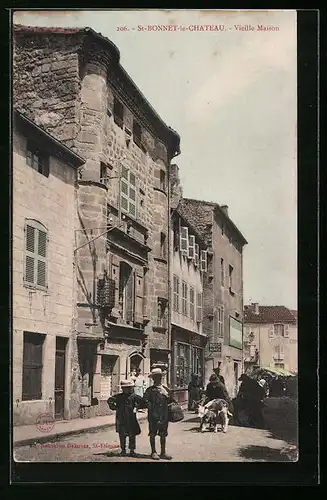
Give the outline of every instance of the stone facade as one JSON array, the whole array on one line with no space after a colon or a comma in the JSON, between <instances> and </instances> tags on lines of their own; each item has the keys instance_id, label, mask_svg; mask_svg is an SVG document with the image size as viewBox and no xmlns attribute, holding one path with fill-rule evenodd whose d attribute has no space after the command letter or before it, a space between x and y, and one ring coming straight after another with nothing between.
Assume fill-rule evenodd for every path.
<instances>
[{"instance_id":1,"label":"stone facade","mask_svg":"<svg viewBox=\"0 0 327 500\"><path fill-rule=\"evenodd\" d=\"M227 207L221 207L217 204L198 200L182 199L182 211L199 231L208 245L208 272L204 274L203 285L204 289L203 306L203 328L209 338L206 349L206 364L205 377L207 382L214 368L219 366L225 381L227 389L232 398L236 395L239 383L238 379L243 370L242 347L243 295L243 247L247 242L228 216ZM238 325L240 332L240 343L238 349L231 341L232 322Z\"/></svg>"},{"instance_id":2,"label":"stone facade","mask_svg":"<svg viewBox=\"0 0 327 500\"><path fill-rule=\"evenodd\" d=\"M73 387L80 375L74 362L76 355L76 337L73 331L73 323L75 314L73 253L76 218L76 194L75 190L76 168L83 164L83 160L78 158L19 114L15 113L13 132L13 212L12 252L13 274L12 288L13 300L13 425L36 424L38 417L42 414L47 414L53 417L70 418L79 412L79 402L74 397ZM48 166L48 171L44 171L44 175L28 164L28 153L31 143L38 148ZM45 276L37 270L37 278L34 282L36 262L35 253L40 244L40 234L46 234L46 249L40 258L45 262ZM33 359L33 352L26 350L37 339L41 339L41 351L39 360ZM58 406L55 379L58 371L62 378L62 399ZM58 339L65 345L60 357L64 364L60 367L56 362L58 355ZM30 371L32 368L40 373L39 379L34 381ZM70 162L62 158L63 151ZM36 236L41 228L38 243ZM31 257L34 261L34 267L30 262ZM23 384L23 372L26 380Z\"/></svg>"},{"instance_id":3,"label":"stone facade","mask_svg":"<svg viewBox=\"0 0 327 500\"><path fill-rule=\"evenodd\" d=\"M75 259L77 315L75 325L78 355L76 361L82 371L82 379L74 386L85 416L107 413L105 401L111 393L119 389L120 380L129 376L133 368L139 365L146 377L152 363L169 362L168 330L156 330L159 300L167 301L167 316L169 297L168 275L169 177L171 159L179 152L179 136L165 125L120 65L118 49L108 40L89 29L74 30L20 27L15 28L13 93L15 106L52 134L85 158L85 165L79 172L77 187L77 230ZM105 307L99 303L100 282L109 288L109 298Z\"/></svg>"}]
</instances>

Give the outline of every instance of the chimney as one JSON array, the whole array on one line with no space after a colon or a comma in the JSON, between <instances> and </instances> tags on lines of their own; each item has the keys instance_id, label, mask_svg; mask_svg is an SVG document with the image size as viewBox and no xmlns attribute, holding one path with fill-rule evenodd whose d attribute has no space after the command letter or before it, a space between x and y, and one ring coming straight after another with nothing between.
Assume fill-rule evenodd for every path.
<instances>
[{"instance_id":1,"label":"chimney","mask_svg":"<svg viewBox=\"0 0 327 500\"><path fill-rule=\"evenodd\" d=\"M259 315L259 303L252 303L253 308L254 312L255 315Z\"/></svg>"},{"instance_id":2,"label":"chimney","mask_svg":"<svg viewBox=\"0 0 327 500\"><path fill-rule=\"evenodd\" d=\"M177 208L179 202L183 195L182 187L181 187L179 175L179 167L175 164L174 164L170 166L170 175L171 197L171 208Z\"/></svg>"},{"instance_id":3,"label":"chimney","mask_svg":"<svg viewBox=\"0 0 327 500\"><path fill-rule=\"evenodd\" d=\"M227 217L228 217L228 205L221 205L220 207L223 212L224 212Z\"/></svg>"}]
</instances>

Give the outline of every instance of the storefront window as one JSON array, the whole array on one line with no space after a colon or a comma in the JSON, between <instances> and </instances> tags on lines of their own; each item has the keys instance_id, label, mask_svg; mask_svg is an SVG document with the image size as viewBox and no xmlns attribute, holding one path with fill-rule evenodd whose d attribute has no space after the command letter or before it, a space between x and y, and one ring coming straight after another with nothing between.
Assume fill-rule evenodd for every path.
<instances>
[{"instance_id":1,"label":"storefront window","mask_svg":"<svg viewBox=\"0 0 327 500\"><path fill-rule=\"evenodd\" d=\"M175 345L175 349L174 384L176 388L186 388L191 380L192 373L198 374L202 379L203 375L203 349L191 346L190 345L177 342Z\"/></svg>"}]
</instances>

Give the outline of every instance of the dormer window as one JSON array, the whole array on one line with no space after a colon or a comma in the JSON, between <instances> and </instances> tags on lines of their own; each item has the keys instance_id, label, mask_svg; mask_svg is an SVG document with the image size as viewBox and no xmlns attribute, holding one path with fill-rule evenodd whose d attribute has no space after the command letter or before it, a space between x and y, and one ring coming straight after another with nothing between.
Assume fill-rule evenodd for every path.
<instances>
[{"instance_id":1,"label":"dormer window","mask_svg":"<svg viewBox=\"0 0 327 500\"><path fill-rule=\"evenodd\" d=\"M34 144L28 142L26 153L26 162L28 166L29 166L44 176L49 177L49 157L41 152Z\"/></svg>"},{"instance_id":2,"label":"dormer window","mask_svg":"<svg viewBox=\"0 0 327 500\"><path fill-rule=\"evenodd\" d=\"M191 259L194 259L195 255L195 236L191 235L189 235L188 253L188 257Z\"/></svg>"},{"instance_id":3,"label":"dormer window","mask_svg":"<svg viewBox=\"0 0 327 500\"><path fill-rule=\"evenodd\" d=\"M188 228L184 226L181 227L180 240L180 250L182 254L183 255L187 256L188 254L189 237L188 236Z\"/></svg>"}]
</instances>

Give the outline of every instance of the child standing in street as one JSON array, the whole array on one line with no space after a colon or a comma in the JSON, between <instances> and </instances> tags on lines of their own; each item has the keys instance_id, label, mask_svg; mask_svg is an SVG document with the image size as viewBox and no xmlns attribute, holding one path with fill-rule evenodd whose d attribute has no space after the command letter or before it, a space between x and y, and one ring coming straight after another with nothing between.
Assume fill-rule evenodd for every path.
<instances>
[{"instance_id":1,"label":"child standing in street","mask_svg":"<svg viewBox=\"0 0 327 500\"><path fill-rule=\"evenodd\" d=\"M142 398L134 393L134 382L126 380L121 382L121 386L122 392L114 396L110 397L107 401L110 409L116 411L116 432L119 434L121 450L121 456L126 456L126 442L128 436L129 442L130 456L136 456L135 452L136 444L136 436L140 434L141 430L136 417L137 408L142 407Z\"/></svg>"}]
</instances>

